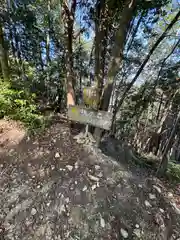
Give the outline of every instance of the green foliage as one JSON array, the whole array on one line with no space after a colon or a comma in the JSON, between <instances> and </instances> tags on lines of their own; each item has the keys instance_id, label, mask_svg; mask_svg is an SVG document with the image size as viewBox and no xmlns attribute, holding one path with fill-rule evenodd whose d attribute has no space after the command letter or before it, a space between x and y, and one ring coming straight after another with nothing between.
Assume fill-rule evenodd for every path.
<instances>
[{"instance_id":1,"label":"green foliage","mask_svg":"<svg viewBox=\"0 0 180 240\"><path fill-rule=\"evenodd\" d=\"M26 91L19 91L14 89L8 84L1 82L0 85L1 92L0 93L0 118L7 116L15 120L19 120L21 121L31 130L42 127L44 124L44 120L42 116L38 113L37 108L35 102L35 95L31 94Z\"/></svg>"},{"instance_id":2,"label":"green foliage","mask_svg":"<svg viewBox=\"0 0 180 240\"><path fill-rule=\"evenodd\" d=\"M170 179L180 181L180 164L177 164L173 162L169 162L167 174L169 178L172 178Z\"/></svg>"}]
</instances>

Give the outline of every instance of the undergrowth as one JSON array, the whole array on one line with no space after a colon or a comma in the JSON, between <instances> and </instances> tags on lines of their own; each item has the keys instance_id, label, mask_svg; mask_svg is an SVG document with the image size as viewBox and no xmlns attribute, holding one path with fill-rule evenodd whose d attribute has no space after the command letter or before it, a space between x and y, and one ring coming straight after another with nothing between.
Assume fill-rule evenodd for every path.
<instances>
[{"instance_id":1,"label":"undergrowth","mask_svg":"<svg viewBox=\"0 0 180 240\"><path fill-rule=\"evenodd\" d=\"M43 116L38 112L36 102L35 103L36 98L35 94L30 93L26 90L18 90L11 88L10 84L4 82L0 82L0 118L7 117L14 120L19 120L24 123L24 124L28 129L28 130L33 132L35 130L44 128L45 124L45 121Z\"/></svg>"},{"instance_id":2,"label":"undergrowth","mask_svg":"<svg viewBox=\"0 0 180 240\"><path fill-rule=\"evenodd\" d=\"M168 165L167 174L167 175L169 179L174 180L178 182L180 182L180 164L175 163L171 161L170 161Z\"/></svg>"}]
</instances>

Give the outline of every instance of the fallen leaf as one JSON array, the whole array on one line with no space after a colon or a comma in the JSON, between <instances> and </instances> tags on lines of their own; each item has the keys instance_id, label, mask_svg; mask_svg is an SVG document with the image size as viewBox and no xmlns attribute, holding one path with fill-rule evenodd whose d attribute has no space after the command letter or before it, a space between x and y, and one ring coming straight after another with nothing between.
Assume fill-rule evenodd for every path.
<instances>
[{"instance_id":1,"label":"fallen leaf","mask_svg":"<svg viewBox=\"0 0 180 240\"><path fill-rule=\"evenodd\" d=\"M156 195L154 194L149 193L149 197L151 200L156 199Z\"/></svg>"},{"instance_id":2,"label":"fallen leaf","mask_svg":"<svg viewBox=\"0 0 180 240\"><path fill-rule=\"evenodd\" d=\"M105 221L101 216L100 223L101 227L104 228L105 226Z\"/></svg>"},{"instance_id":3,"label":"fallen leaf","mask_svg":"<svg viewBox=\"0 0 180 240\"><path fill-rule=\"evenodd\" d=\"M73 166L69 165L66 165L66 168L70 171L74 170L73 169Z\"/></svg>"},{"instance_id":4,"label":"fallen leaf","mask_svg":"<svg viewBox=\"0 0 180 240\"><path fill-rule=\"evenodd\" d=\"M59 158L60 156L61 155L57 152L56 151L55 158Z\"/></svg>"},{"instance_id":5,"label":"fallen leaf","mask_svg":"<svg viewBox=\"0 0 180 240\"><path fill-rule=\"evenodd\" d=\"M98 182L99 180L99 178L94 176L90 174L88 174L88 176L90 180Z\"/></svg>"},{"instance_id":6,"label":"fallen leaf","mask_svg":"<svg viewBox=\"0 0 180 240\"><path fill-rule=\"evenodd\" d=\"M87 186L85 185L82 190L82 191L86 191L87 190Z\"/></svg>"},{"instance_id":7,"label":"fallen leaf","mask_svg":"<svg viewBox=\"0 0 180 240\"><path fill-rule=\"evenodd\" d=\"M152 207L152 206L146 199L144 203L146 207Z\"/></svg>"},{"instance_id":8,"label":"fallen leaf","mask_svg":"<svg viewBox=\"0 0 180 240\"><path fill-rule=\"evenodd\" d=\"M128 232L122 228L120 230L121 234L123 237L124 238L128 238Z\"/></svg>"}]
</instances>

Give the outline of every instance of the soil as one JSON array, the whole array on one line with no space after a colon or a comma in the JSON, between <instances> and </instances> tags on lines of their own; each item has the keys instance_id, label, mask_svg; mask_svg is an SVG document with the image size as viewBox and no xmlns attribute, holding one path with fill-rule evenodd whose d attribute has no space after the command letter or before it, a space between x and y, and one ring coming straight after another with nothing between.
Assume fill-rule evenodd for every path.
<instances>
[{"instance_id":1,"label":"soil","mask_svg":"<svg viewBox=\"0 0 180 240\"><path fill-rule=\"evenodd\" d=\"M69 127L61 123L54 124L39 135L30 137L19 123L1 120L0 125L0 239L12 240L17 239L28 240L32 239L39 240L67 240L117 240L122 239L165 240L180 239L180 210L177 203L180 197L180 188L168 189L162 181L154 177L152 173L147 170L134 165L127 150L120 142L109 139L103 142L100 150L93 146L84 146L77 143L74 139Z\"/></svg>"}]
</instances>

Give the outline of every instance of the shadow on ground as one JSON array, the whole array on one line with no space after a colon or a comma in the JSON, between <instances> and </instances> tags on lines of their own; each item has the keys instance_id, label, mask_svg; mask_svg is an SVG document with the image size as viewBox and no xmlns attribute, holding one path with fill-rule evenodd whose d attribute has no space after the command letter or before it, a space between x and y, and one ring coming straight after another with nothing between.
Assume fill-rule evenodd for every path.
<instances>
[{"instance_id":1,"label":"shadow on ground","mask_svg":"<svg viewBox=\"0 0 180 240\"><path fill-rule=\"evenodd\" d=\"M14 145L1 151L0 162L0 210L0 224L1 222L0 233L1 239L21 239L25 240L34 239L45 239L92 240L141 239L152 239L156 240L161 239L177 239L179 235L180 224L180 216L166 200L164 187L152 178L146 170L127 164L125 153L113 150L116 156L108 156L107 151L105 155L99 150L89 146L83 147L75 142L70 132L68 127L62 124L55 124L39 136L30 138L25 136L18 145ZM106 146L106 150L110 152L110 146Z\"/></svg>"}]
</instances>

